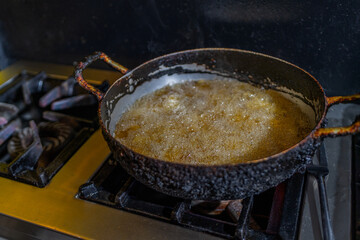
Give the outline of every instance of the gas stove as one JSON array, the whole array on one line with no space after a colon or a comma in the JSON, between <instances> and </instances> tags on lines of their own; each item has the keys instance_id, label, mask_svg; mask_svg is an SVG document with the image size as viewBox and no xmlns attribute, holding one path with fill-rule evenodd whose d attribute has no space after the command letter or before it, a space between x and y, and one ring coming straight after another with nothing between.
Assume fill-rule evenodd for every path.
<instances>
[{"instance_id":1,"label":"gas stove","mask_svg":"<svg viewBox=\"0 0 360 240\"><path fill-rule=\"evenodd\" d=\"M71 77L74 67L52 64L21 61L0 72L0 102L5 102L0 109L7 109L7 114L0 115L0 236L12 238L69 239L77 238L106 239L233 239L317 239L327 234L329 238L347 239L355 233L351 224L352 198L351 184L352 137L347 137L326 140L308 173L298 174L276 187L258 195L242 200L210 202L185 200L168 196L149 189L132 178L114 161L98 127L96 114L97 104L95 99L81 90ZM350 124L360 112L359 106L352 104L336 106L330 109L328 116L330 126ZM119 78L119 73L103 70L88 69L84 76L92 83L105 90L113 80Z\"/></svg>"},{"instance_id":2,"label":"gas stove","mask_svg":"<svg viewBox=\"0 0 360 240\"><path fill-rule=\"evenodd\" d=\"M4 87L0 88L0 106L1 110L0 139L1 146L0 155L0 176L31 184L40 187L45 187L57 172L73 154L92 134L98 128L96 108L97 100L77 86L75 79L71 77L65 81L53 79L47 76L44 71L32 76L24 71L10 80ZM105 80L100 87L107 89L109 85Z\"/></svg>"}]
</instances>

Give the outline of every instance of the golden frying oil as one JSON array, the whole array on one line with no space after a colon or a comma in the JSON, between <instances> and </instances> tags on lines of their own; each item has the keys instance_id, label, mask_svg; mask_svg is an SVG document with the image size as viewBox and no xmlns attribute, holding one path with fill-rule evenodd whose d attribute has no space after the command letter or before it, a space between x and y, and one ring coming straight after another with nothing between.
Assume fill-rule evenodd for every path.
<instances>
[{"instance_id":1,"label":"golden frying oil","mask_svg":"<svg viewBox=\"0 0 360 240\"><path fill-rule=\"evenodd\" d=\"M190 164L206 164L211 165L240 163L258 159L278 153L294 145L304 138L312 130L312 125L308 116L302 112L297 104L284 97L281 93L273 90L267 90L234 80L201 80L182 83L164 87L137 100L133 106L126 112L122 116L116 125L115 136L120 142L141 154L166 161Z\"/></svg>"}]
</instances>

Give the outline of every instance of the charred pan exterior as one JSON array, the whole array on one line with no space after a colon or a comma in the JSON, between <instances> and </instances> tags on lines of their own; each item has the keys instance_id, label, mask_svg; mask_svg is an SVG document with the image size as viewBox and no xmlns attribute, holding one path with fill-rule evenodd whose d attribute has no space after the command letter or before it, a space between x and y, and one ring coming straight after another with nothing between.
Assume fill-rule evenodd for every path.
<instances>
[{"instance_id":1,"label":"charred pan exterior","mask_svg":"<svg viewBox=\"0 0 360 240\"><path fill-rule=\"evenodd\" d=\"M304 172L306 164L310 163L315 151L319 145L319 141L315 141L311 138L303 144L284 153L277 156L270 157L260 162L249 163L233 165L207 166L198 166L172 163L150 158L136 153L125 147L111 137L105 131L103 133L115 158L127 172L140 182L160 192L177 197L189 199L217 200L238 199L242 199L251 195L260 193L268 189L277 185L293 175L297 171Z\"/></svg>"}]
</instances>

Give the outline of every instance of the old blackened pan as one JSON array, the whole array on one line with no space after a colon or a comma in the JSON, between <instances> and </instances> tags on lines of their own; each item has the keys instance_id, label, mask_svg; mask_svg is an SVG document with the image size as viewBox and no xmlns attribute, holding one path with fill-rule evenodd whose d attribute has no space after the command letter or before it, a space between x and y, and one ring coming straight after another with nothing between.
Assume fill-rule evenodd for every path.
<instances>
[{"instance_id":1,"label":"old blackened pan","mask_svg":"<svg viewBox=\"0 0 360 240\"><path fill-rule=\"evenodd\" d=\"M343 97L326 97L323 89L315 78L305 71L290 63L267 55L241 50L221 49L198 49L174 53L153 59L141 65L130 71L113 61L103 53L96 53L77 65L75 72L76 79L81 86L96 96L100 102L98 111L100 123L104 137L116 159L129 174L142 183L154 189L169 195L190 199L206 199L210 200L229 199L238 199L259 193L279 184L298 171L303 171L306 165L310 163L315 151L324 137L335 137L360 132L360 120L349 127L325 128L325 116L329 107L334 104L360 99L360 94ZM168 162L139 154L121 143L113 137L115 126L122 113L132 105L134 101L147 94L166 85L186 81L204 79L226 79L233 78L291 94L302 102L303 106L308 106L312 114L314 122L313 130L301 141L283 152L247 163L228 165L191 165ZM101 59L124 75L113 84L106 93L102 93L84 80L82 73L86 67L97 59Z\"/></svg>"}]
</instances>

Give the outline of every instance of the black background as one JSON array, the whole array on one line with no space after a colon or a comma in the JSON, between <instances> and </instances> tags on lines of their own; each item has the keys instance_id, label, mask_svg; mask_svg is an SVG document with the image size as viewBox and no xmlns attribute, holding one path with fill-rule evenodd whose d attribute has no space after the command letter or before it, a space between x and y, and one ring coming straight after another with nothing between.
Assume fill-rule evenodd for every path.
<instances>
[{"instance_id":1,"label":"black background","mask_svg":"<svg viewBox=\"0 0 360 240\"><path fill-rule=\"evenodd\" d=\"M360 48L359 44L360 34L360 1L283 1L279 0L255 1L214 0L178 1L161 0L75 1L66 0L60 1L15 0L11 1L0 1L0 69L19 59L22 59L70 64L95 51L103 51L120 63L131 69L145 61L163 54L181 50L205 47L226 47L250 50L272 55L289 61L303 68L315 76L326 90L327 95L346 95L360 92Z\"/></svg>"}]
</instances>

